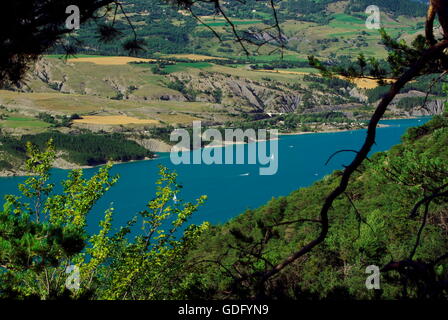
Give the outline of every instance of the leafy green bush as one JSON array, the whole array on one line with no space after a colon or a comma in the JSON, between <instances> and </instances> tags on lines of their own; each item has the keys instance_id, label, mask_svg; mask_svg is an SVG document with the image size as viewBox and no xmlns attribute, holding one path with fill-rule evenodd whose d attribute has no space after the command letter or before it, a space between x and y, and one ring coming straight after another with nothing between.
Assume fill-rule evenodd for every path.
<instances>
[{"instance_id":1,"label":"leafy green bush","mask_svg":"<svg viewBox=\"0 0 448 320\"><path fill-rule=\"evenodd\" d=\"M45 151L41 152L33 144L27 143L27 168L34 175L18 186L23 196L7 195L4 209L0 211L0 299L170 299L186 299L186 292L194 290L195 282L190 278L178 278L179 270L185 270L185 255L196 244L198 237L208 228L208 224L183 226L205 200L204 195L194 203L171 200L179 193L180 187L176 182L177 175L160 166L160 179L156 182L157 190L155 198L147 203L147 209L137 214L117 231L112 231L113 208L106 210L98 232L93 234L87 233L87 218L96 203L119 179L110 175L111 164L101 168L90 180L84 177L82 170L73 170L62 184L64 190L59 195L54 191L54 185L49 183L51 166L56 156L54 146L50 140ZM131 228L138 222L143 226L138 235L130 236Z\"/></svg>"}]
</instances>

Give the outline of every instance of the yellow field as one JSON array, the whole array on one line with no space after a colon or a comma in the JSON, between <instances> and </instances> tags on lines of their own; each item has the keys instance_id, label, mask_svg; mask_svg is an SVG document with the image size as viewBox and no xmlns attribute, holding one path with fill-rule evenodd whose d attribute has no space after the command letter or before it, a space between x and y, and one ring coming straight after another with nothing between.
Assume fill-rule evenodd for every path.
<instances>
[{"instance_id":1,"label":"yellow field","mask_svg":"<svg viewBox=\"0 0 448 320\"><path fill-rule=\"evenodd\" d=\"M194 61L198 61L217 60L227 60L226 58L209 56L204 55L192 54L173 54L171 55L165 55L162 57L169 59L169 58L180 59L184 59Z\"/></svg>"},{"instance_id":2,"label":"yellow field","mask_svg":"<svg viewBox=\"0 0 448 320\"><path fill-rule=\"evenodd\" d=\"M294 71L282 70L274 70L258 69L253 71L262 72L267 72L274 73L287 74L304 75L308 75L311 73L305 72Z\"/></svg>"},{"instance_id":3,"label":"yellow field","mask_svg":"<svg viewBox=\"0 0 448 320\"><path fill-rule=\"evenodd\" d=\"M338 78L346 80L351 82L361 89L373 89L379 86L378 81L373 79L359 78L349 78L341 76L338 76ZM254 71L265 72L278 73L282 74L286 74L307 75L311 73L294 71L282 70L267 70L261 69L263 70L256 70ZM391 83L395 80L391 79L384 79L385 83ZM320 74L314 74L312 75L320 76Z\"/></svg>"},{"instance_id":4,"label":"yellow field","mask_svg":"<svg viewBox=\"0 0 448 320\"><path fill-rule=\"evenodd\" d=\"M345 78L341 76L340 78L351 82L357 86L358 88L365 89L373 89L379 86L378 81L373 79L359 78ZM387 84L393 83L394 80L392 79L386 79L383 81Z\"/></svg>"},{"instance_id":5,"label":"yellow field","mask_svg":"<svg viewBox=\"0 0 448 320\"><path fill-rule=\"evenodd\" d=\"M76 58L68 59L68 62L88 62L93 63L99 65L125 65L130 62L153 62L158 60L152 59L147 59L130 57L120 56L111 56L105 57L107 56L103 57L88 57Z\"/></svg>"},{"instance_id":6,"label":"yellow field","mask_svg":"<svg viewBox=\"0 0 448 320\"><path fill-rule=\"evenodd\" d=\"M115 116L83 116L82 119L78 119L73 121L75 123L91 124L106 125L115 125L138 124L159 124L159 121L150 119L141 119L125 116Z\"/></svg>"}]
</instances>

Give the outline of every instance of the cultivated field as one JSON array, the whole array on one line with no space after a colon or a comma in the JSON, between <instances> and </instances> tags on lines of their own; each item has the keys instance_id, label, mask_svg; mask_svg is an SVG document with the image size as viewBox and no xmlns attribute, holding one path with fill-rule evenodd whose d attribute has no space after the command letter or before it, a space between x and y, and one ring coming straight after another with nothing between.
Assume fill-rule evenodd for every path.
<instances>
[{"instance_id":1,"label":"cultivated field","mask_svg":"<svg viewBox=\"0 0 448 320\"><path fill-rule=\"evenodd\" d=\"M82 119L78 119L73 121L75 123L93 124L106 125L115 125L138 124L159 124L159 121L150 119L140 119L132 117L119 115L113 115L109 116L83 116Z\"/></svg>"},{"instance_id":2,"label":"cultivated field","mask_svg":"<svg viewBox=\"0 0 448 320\"><path fill-rule=\"evenodd\" d=\"M163 58L170 59L170 58L175 59L182 59L194 61L199 61L218 60L227 60L226 58L210 56L195 54L173 54L169 55L164 55Z\"/></svg>"},{"instance_id":3,"label":"cultivated field","mask_svg":"<svg viewBox=\"0 0 448 320\"><path fill-rule=\"evenodd\" d=\"M49 124L34 118L22 116L23 115L12 115L14 116L10 116L3 120L0 120L0 128L46 128L50 126Z\"/></svg>"},{"instance_id":4,"label":"cultivated field","mask_svg":"<svg viewBox=\"0 0 448 320\"><path fill-rule=\"evenodd\" d=\"M346 80L351 82L361 89L373 89L379 86L378 81L373 79L359 78L347 78L342 76L338 76L338 78ZM312 72L295 71L283 70L256 70L254 71L260 72L280 74L304 75L313 74L320 76L319 74ZM385 79L385 83L390 83L394 80L390 79Z\"/></svg>"},{"instance_id":5,"label":"cultivated field","mask_svg":"<svg viewBox=\"0 0 448 320\"><path fill-rule=\"evenodd\" d=\"M131 57L117 56L109 56L99 57L93 56L95 57L80 57L69 59L68 58L68 62L88 62L93 63L99 65L125 65L131 62L153 62L158 60L152 59L147 59Z\"/></svg>"}]
</instances>

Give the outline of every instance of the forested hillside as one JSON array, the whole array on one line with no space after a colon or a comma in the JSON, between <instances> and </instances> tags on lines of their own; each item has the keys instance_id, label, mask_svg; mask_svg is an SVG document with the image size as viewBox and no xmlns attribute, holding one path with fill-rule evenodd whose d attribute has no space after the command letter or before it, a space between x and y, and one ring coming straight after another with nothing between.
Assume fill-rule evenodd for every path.
<instances>
[{"instance_id":1,"label":"forested hillside","mask_svg":"<svg viewBox=\"0 0 448 320\"><path fill-rule=\"evenodd\" d=\"M23 167L26 157L26 143L31 142L40 148L44 148L48 141L52 140L59 152L63 153L62 158L69 162L82 166L94 166L104 164L110 161L120 161L124 162L134 160L141 160L152 157L153 153L144 148L133 141L127 140L125 136L118 134L96 134L90 133L66 134L56 131L52 131L31 135L24 135L19 138L3 135L0 136L0 154L2 157L0 164L0 171Z\"/></svg>"},{"instance_id":2,"label":"forested hillside","mask_svg":"<svg viewBox=\"0 0 448 320\"><path fill-rule=\"evenodd\" d=\"M439 257L446 257L448 246L446 242L448 212L447 197L439 198L431 203L425 214L423 209L412 212L416 203L448 183L448 118L446 114L435 118L424 126L410 129L403 138L403 143L386 152L375 154L352 178L352 182L346 193L335 202L330 214L330 232L324 243L308 256L298 260L267 283L265 292L260 292L256 282L251 277L272 267L296 249L317 236L320 224L316 215L325 197L334 187L341 173L337 171L310 187L297 190L288 196L275 199L259 209L250 210L221 226L214 226L200 239L199 244L188 256L187 263L191 277L196 279L204 297L226 298L248 298L265 294L272 298L313 299L349 299L448 298L442 283L448 279L448 260ZM381 290L365 290L366 266L375 265L380 268L412 258L420 264L395 269L386 267L381 274Z\"/></svg>"}]
</instances>

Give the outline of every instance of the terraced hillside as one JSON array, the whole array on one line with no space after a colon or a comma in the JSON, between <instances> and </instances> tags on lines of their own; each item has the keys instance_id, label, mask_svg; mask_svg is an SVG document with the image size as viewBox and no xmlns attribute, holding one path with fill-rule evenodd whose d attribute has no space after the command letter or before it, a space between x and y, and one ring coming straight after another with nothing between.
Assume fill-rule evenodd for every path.
<instances>
[{"instance_id":1,"label":"terraced hillside","mask_svg":"<svg viewBox=\"0 0 448 320\"><path fill-rule=\"evenodd\" d=\"M264 2L249 0L243 4L237 0L224 3L224 10L233 23L232 27L222 15L216 15L213 5L197 4L194 13L199 19L194 18L189 12L170 5L164 0L149 1L139 0L124 0L124 7L139 36L146 44L142 57L148 57L161 54L197 54L237 58L246 58L245 52L233 35L233 26L240 36L256 42L267 42L262 48L255 48L246 43L247 48L254 56L249 59L264 61L279 60L280 54L277 50L281 44L274 39L278 36L276 28L268 28L273 25L272 8ZM381 12L381 24L393 37L407 39L423 31L426 6L413 0L398 0L394 1L376 0L369 1L361 0L283 0L277 2L276 9L279 23L283 31L284 59L292 61L305 61L309 54L327 57L334 55L358 55L360 48L367 56L385 57L386 52L381 44L378 30L367 29L365 23L368 16L365 11L368 6L377 5ZM131 29L124 15L119 13L116 19L116 25L123 37L114 43L100 44L96 33L97 26L93 24L85 26L79 31L78 40L84 41L80 48L80 53L99 54L125 54L120 45L130 34ZM221 41L211 32L210 27L220 36ZM62 52L60 47L54 50Z\"/></svg>"}]
</instances>

